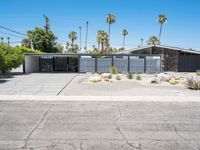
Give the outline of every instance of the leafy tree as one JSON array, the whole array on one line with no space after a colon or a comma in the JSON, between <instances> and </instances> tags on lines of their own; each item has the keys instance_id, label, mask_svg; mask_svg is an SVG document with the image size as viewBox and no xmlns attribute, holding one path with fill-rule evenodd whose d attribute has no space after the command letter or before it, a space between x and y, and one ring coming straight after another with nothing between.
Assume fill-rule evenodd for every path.
<instances>
[{"instance_id":1,"label":"leafy tree","mask_svg":"<svg viewBox=\"0 0 200 150\"><path fill-rule=\"evenodd\" d=\"M98 48L99 50L101 45L101 52L99 53L106 54L109 52L107 50L108 50L109 44L109 37L108 33L102 30L99 30L97 34L97 38ZM108 49L106 50L104 49Z\"/></svg>"},{"instance_id":2,"label":"leafy tree","mask_svg":"<svg viewBox=\"0 0 200 150\"><path fill-rule=\"evenodd\" d=\"M159 45L160 43L159 39L155 36L151 36L148 41L148 43L147 41L148 45Z\"/></svg>"},{"instance_id":3,"label":"leafy tree","mask_svg":"<svg viewBox=\"0 0 200 150\"><path fill-rule=\"evenodd\" d=\"M167 23L167 19L168 20L166 16L164 14L160 14L158 18L158 22L160 25L159 39L159 42L161 40L162 28L164 23Z\"/></svg>"},{"instance_id":4,"label":"leafy tree","mask_svg":"<svg viewBox=\"0 0 200 150\"><path fill-rule=\"evenodd\" d=\"M24 47L12 47L7 44L0 44L0 72L4 74L10 71L11 69L19 67L22 63L23 65L24 58L24 54L27 53L40 53L40 51L28 49Z\"/></svg>"},{"instance_id":5,"label":"leafy tree","mask_svg":"<svg viewBox=\"0 0 200 150\"><path fill-rule=\"evenodd\" d=\"M57 43L55 42L57 38L56 36L55 38L55 36L51 30L45 31L45 29L39 28L36 27L34 30L29 30L27 33L28 38L24 39L23 38L22 45L23 46L24 46L28 48L31 48L31 44L29 39L32 39L33 48L36 49L38 49L42 51L43 52L51 53L58 52L60 51L57 46Z\"/></svg>"},{"instance_id":6,"label":"leafy tree","mask_svg":"<svg viewBox=\"0 0 200 150\"><path fill-rule=\"evenodd\" d=\"M109 13L106 17L106 21L109 25L108 35L110 36L111 27L111 23L112 24L116 22L116 20L115 16Z\"/></svg>"},{"instance_id":7,"label":"leafy tree","mask_svg":"<svg viewBox=\"0 0 200 150\"><path fill-rule=\"evenodd\" d=\"M123 38L123 46L122 46L124 49L125 45L125 38L128 34L128 31L125 29L124 28L122 32Z\"/></svg>"}]
</instances>

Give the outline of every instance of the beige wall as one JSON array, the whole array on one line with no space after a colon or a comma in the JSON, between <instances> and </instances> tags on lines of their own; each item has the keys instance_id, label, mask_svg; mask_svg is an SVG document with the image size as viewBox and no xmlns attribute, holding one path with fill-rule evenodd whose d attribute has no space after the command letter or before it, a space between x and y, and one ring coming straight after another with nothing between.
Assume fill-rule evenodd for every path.
<instances>
[{"instance_id":1,"label":"beige wall","mask_svg":"<svg viewBox=\"0 0 200 150\"><path fill-rule=\"evenodd\" d=\"M28 73L39 72L39 57L37 56L33 56L29 55L31 56L25 56L25 73Z\"/></svg>"}]
</instances>

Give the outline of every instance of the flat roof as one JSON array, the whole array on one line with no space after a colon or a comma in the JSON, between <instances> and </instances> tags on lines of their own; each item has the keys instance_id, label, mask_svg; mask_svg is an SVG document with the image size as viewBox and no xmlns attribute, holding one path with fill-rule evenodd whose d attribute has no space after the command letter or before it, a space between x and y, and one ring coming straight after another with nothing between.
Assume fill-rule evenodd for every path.
<instances>
[{"instance_id":1,"label":"flat roof","mask_svg":"<svg viewBox=\"0 0 200 150\"><path fill-rule=\"evenodd\" d=\"M168 49L178 51L189 53L198 54L200 54L200 51L191 49L188 49L176 47L163 45L149 45L147 46L135 48L130 49L118 52L118 54L127 53L134 52L132 51L137 51L149 48L155 47Z\"/></svg>"}]
</instances>

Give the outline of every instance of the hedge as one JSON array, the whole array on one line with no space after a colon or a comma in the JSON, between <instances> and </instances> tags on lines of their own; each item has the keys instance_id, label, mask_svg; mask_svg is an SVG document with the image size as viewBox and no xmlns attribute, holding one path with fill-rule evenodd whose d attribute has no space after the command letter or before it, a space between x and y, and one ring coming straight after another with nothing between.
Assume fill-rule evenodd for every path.
<instances>
[{"instance_id":1,"label":"hedge","mask_svg":"<svg viewBox=\"0 0 200 150\"><path fill-rule=\"evenodd\" d=\"M37 50L33 50L23 47L13 47L6 44L0 44L0 73L4 73L2 74L9 72L9 71L18 67L23 64L24 60L24 54L27 53L41 53L41 52Z\"/></svg>"}]
</instances>

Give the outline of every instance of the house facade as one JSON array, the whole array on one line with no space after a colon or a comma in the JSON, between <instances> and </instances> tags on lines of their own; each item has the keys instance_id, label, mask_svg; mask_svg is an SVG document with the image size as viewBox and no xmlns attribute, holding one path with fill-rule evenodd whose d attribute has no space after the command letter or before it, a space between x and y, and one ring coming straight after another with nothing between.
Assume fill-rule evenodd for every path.
<instances>
[{"instance_id":1,"label":"house facade","mask_svg":"<svg viewBox=\"0 0 200 150\"><path fill-rule=\"evenodd\" d=\"M149 46L132 49L127 50L119 52L121 54L159 54L161 57L161 71L166 71L185 72L194 72L198 70L200 70L200 51L198 51L190 49L186 49L168 46L160 45L151 45Z\"/></svg>"}]
</instances>

